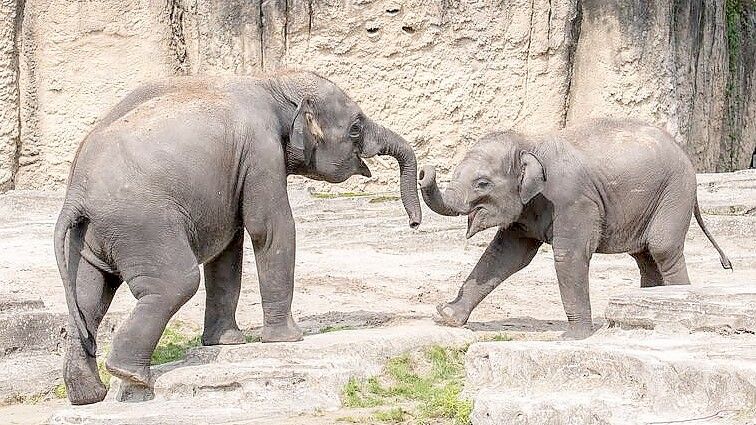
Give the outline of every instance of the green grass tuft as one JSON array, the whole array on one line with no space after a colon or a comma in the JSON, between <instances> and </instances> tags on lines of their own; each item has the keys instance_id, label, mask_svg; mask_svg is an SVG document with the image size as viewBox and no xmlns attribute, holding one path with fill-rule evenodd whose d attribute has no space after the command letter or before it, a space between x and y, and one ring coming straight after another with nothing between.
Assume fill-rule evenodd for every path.
<instances>
[{"instance_id":1,"label":"green grass tuft","mask_svg":"<svg viewBox=\"0 0 756 425\"><path fill-rule=\"evenodd\" d=\"M400 199L398 196L390 195L380 195L382 196L377 196L370 199L368 203L374 204L372 203L381 203L386 202L397 201Z\"/></svg>"},{"instance_id":2,"label":"green grass tuft","mask_svg":"<svg viewBox=\"0 0 756 425\"><path fill-rule=\"evenodd\" d=\"M400 423L406 421L407 412L400 407L396 407L388 410L381 410L374 413L374 416L378 421L392 423Z\"/></svg>"},{"instance_id":3,"label":"green grass tuft","mask_svg":"<svg viewBox=\"0 0 756 425\"><path fill-rule=\"evenodd\" d=\"M53 395L58 399L63 399L67 398L67 390L65 384L61 382L53 388Z\"/></svg>"},{"instance_id":4,"label":"green grass tuft","mask_svg":"<svg viewBox=\"0 0 756 425\"><path fill-rule=\"evenodd\" d=\"M334 326L327 326L320 328L319 333L326 333L340 331L345 330L349 330L353 329L352 327L344 325L336 325Z\"/></svg>"},{"instance_id":5,"label":"green grass tuft","mask_svg":"<svg viewBox=\"0 0 756 425\"><path fill-rule=\"evenodd\" d=\"M345 407L356 408L362 408L375 407L381 405L381 400L369 392L365 391L363 387L364 383L354 378L350 378L343 391L343 403Z\"/></svg>"},{"instance_id":6,"label":"green grass tuft","mask_svg":"<svg viewBox=\"0 0 756 425\"><path fill-rule=\"evenodd\" d=\"M369 196L372 194L364 192L342 192L338 193L320 192L312 192L311 194L314 198L319 199L324 199L347 198L351 198Z\"/></svg>"},{"instance_id":7,"label":"green grass tuft","mask_svg":"<svg viewBox=\"0 0 756 425\"><path fill-rule=\"evenodd\" d=\"M340 417L336 419L336 422L357 423L362 423L365 421L361 418L357 418L352 416L346 416L344 417Z\"/></svg>"},{"instance_id":8,"label":"green grass tuft","mask_svg":"<svg viewBox=\"0 0 756 425\"><path fill-rule=\"evenodd\" d=\"M176 328L168 326L164 331L151 358L151 365L158 365L179 360L184 358L188 349L194 347L201 345L201 339L199 335L191 337L183 333Z\"/></svg>"},{"instance_id":9,"label":"green grass tuft","mask_svg":"<svg viewBox=\"0 0 756 425\"><path fill-rule=\"evenodd\" d=\"M107 370L106 368L103 360L99 360L97 364L98 366L98 370L100 377L100 378L104 385L108 388L110 387L110 383L112 376Z\"/></svg>"},{"instance_id":10,"label":"green grass tuft","mask_svg":"<svg viewBox=\"0 0 756 425\"><path fill-rule=\"evenodd\" d=\"M390 359L385 368L384 378L350 379L344 389L343 395L345 407L358 407L363 408L383 406L392 406L391 410L374 412L374 420L397 423L406 421L410 416L420 423L426 423L431 420L445 419L459 425L469 424L472 402L461 398L464 375L464 350L435 346L426 350L423 357L419 359L404 355ZM396 406L413 406L414 412Z\"/></svg>"},{"instance_id":11,"label":"green grass tuft","mask_svg":"<svg viewBox=\"0 0 756 425\"><path fill-rule=\"evenodd\" d=\"M497 342L506 341L512 341L512 337L506 334L501 333L503 334L498 334L488 337L484 338L483 341L493 341Z\"/></svg>"}]
</instances>

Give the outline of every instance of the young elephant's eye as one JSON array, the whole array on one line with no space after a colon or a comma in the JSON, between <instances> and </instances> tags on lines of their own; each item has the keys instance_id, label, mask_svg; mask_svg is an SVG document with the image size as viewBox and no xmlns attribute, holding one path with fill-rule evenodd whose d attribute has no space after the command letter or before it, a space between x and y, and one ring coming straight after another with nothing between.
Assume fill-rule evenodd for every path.
<instances>
[{"instance_id":1,"label":"young elephant's eye","mask_svg":"<svg viewBox=\"0 0 756 425\"><path fill-rule=\"evenodd\" d=\"M484 179L480 179L476 181L475 185L474 185L477 190L485 190L489 188L492 184L490 181Z\"/></svg>"}]
</instances>

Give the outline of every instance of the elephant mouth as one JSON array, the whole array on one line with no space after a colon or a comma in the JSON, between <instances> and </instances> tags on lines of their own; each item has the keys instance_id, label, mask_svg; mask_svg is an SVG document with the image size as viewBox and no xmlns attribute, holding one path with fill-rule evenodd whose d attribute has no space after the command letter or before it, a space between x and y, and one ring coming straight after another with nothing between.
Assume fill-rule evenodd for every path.
<instances>
[{"instance_id":1,"label":"elephant mouth","mask_svg":"<svg viewBox=\"0 0 756 425\"><path fill-rule=\"evenodd\" d=\"M468 225L466 237L469 239L477 233L485 228L484 224L482 222L485 214L481 214L485 208L479 206L472 209L468 215Z\"/></svg>"}]
</instances>

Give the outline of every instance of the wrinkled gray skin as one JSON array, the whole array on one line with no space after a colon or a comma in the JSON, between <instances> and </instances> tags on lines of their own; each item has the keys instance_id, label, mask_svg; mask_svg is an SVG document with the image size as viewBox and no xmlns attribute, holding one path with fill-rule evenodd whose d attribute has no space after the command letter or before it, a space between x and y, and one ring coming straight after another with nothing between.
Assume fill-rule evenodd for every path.
<instances>
[{"instance_id":1,"label":"wrinkled gray skin","mask_svg":"<svg viewBox=\"0 0 756 425\"><path fill-rule=\"evenodd\" d=\"M513 132L488 134L476 144L457 167L447 188L443 193L437 187L433 167L424 167L420 174L420 184L424 199L431 209L442 215L468 215L468 238L484 229L497 226L498 232L453 301L437 306L443 323L455 326L464 325L475 307L504 280L527 265L544 242L552 245L560 292L568 321L567 338L583 338L593 333L588 280L589 263L593 253L629 253L636 261L640 270L642 287L689 283L683 252L684 242L692 214L720 255L723 267L731 268L730 263L702 222L697 202L695 171L687 156L665 131L641 123L604 120L592 122L542 137L526 137Z\"/></svg>"},{"instance_id":2,"label":"wrinkled gray skin","mask_svg":"<svg viewBox=\"0 0 756 425\"><path fill-rule=\"evenodd\" d=\"M169 319L198 289L201 263L204 268L207 297L203 340L204 345L244 343L244 338L234 318L240 291L243 233L246 228L253 242L258 271L264 321L261 341L298 341L303 337L291 314L295 252L295 227L287 194L287 175L296 174L330 182L341 182L353 175L371 176L362 158L390 154L398 160L401 174L401 195L413 228L420 224L421 215L416 183L416 162L412 149L403 138L366 117L357 105L330 81L310 73L289 73L262 79L240 77L224 79L179 78L140 87L118 104L83 141L73 163L64 205L55 230L55 248L74 330L67 352L64 375L70 401L75 405L101 401L107 392L98 375L95 359L97 329L120 283L125 281L139 302L115 336L105 366L115 376L148 386L150 379L150 358Z\"/></svg>"}]
</instances>

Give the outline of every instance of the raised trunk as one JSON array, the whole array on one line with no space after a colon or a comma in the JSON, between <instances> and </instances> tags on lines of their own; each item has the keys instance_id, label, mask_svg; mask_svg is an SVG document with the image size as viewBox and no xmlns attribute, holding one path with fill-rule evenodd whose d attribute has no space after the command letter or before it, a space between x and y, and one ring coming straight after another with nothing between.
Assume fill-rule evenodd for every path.
<instances>
[{"instance_id":1,"label":"raised trunk","mask_svg":"<svg viewBox=\"0 0 756 425\"><path fill-rule=\"evenodd\" d=\"M424 202L428 205L429 208L438 214L446 216L456 216L466 214L460 206L461 202L459 195L451 186L442 194L437 185L436 180L434 167L430 166L425 166L420 172L419 177L421 190Z\"/></svg>"},{"instance_id":2,"label":"raised trunk","mask_svg":"<svg viewBox=\"0 0 756 425\"><path fill-rule=\"evenodd\" d=\"M367 158L376 155L390 155L397 160L400 170L400 191L402 201L409 218L409 224L412 229L418 227L422 219L422 214L417 189L417 165L414 153L408 142L392 131L369 120L365 128L365 137L362 156Z\"/></svg>"}]
</instances>

